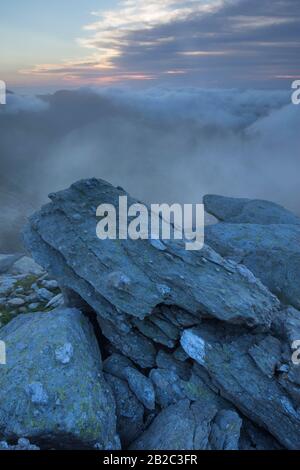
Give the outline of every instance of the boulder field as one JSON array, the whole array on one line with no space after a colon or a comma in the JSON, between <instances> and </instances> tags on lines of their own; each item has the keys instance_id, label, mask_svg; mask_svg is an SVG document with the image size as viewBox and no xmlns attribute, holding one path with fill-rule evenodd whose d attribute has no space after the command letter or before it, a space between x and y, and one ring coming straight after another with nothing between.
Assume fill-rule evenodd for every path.
<instances>
[{"instance_id":1,"label":"boulder field","mask_svg":"<svg viewBox=\"0 0 300 470\"><path fill-rule=\"evenodd\" d=\"M217 223L206 227L204 249L197 251L186 251L184 241L118 240L98 240L96 233L96 208L103 203L117 205L118 197L126 195L132 204L137 202L122 190L100 179L78 181L65 191L50 195L51 202L30 218L24 232L24 244L33 259L20 254L0 256L0 341L5 344L6 360L0 367L0 448L56 448L60 449L205 450L300 449L300 366L292 360L294 342L300 339L300 219L272 202L229 198L211 195L204 198L205 210L219 219Z\"/></svg>"}]
</instances>

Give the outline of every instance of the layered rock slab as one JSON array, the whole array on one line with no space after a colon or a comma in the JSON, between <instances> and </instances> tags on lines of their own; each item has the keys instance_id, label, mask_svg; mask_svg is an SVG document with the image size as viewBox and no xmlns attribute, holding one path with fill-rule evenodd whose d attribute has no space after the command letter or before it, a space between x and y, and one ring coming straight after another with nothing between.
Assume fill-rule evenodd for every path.
<instances>
[{"instance_id":1,"label":"layered rock slab","mask_svg":"<svg viewBox=\"0 0 300 470\"><path fill-rule=\"evenodd\" d=\"M256 326L269 327L274 312L278 307L278 300L245 268L225 260L210 248L206 247L197 252L186 252L184 242L162 241L159 249L148 240L99 240L96 235L96 208L104 202L118 207L120 196L127 195L129 205L137 202L120 189L116 188L101 180L92 179L78 182L65 191L50 195L52 202L44 207L31 218L24 235L25 243L37 262L50 272L60 285L74 291L102 317L119 325L125 332L133 326L128 323L128 317L142 320L151 314L154 308L160 304L175 305L199 317L204 316L213 317L231 323L240 323Z\"/></svg>"},{"instance_id":2,"label":"layered rock slab","mask_svg":"<svg viewBox=\"0 0 300 470\"><path fill-rule=\"evenodd\" d=\"M283 207L275 203L269 201L256 199L254 200L243 198L234 198L217 195L206 195L203 199L206 212L214 216L222 222L245 224L249 223L254 224L261 224L265 225L274 224L281 224L300 225L300 218L295 215L291 212Z\"/></svg>"},{"instance_id":3,"label":"layered rock slab","mask_svg":"<svg viewBox=\"0 0 300 470\"><path fill-rule=\"evenodd\" d=\"M183 348L189 356L197 362L206 374L208 384L225 398L232 403L246 416L273 435L284 447L291 449L300 449L300 420L299 397L291 397L292 383L287 381L293 379L279 370L282 363L289 362L291 357L288 344L280 341L270 335L255 335L247 333L224 331L216 325L202 325L201 328L186 330L182 336L181 343ZM287 369L291 368L287 364Z\"/></svg>"},{"instance_id":4,"label":"layered rock slab","mask_svg":"<svg viewBox=\"0 0 300 470\"><path fill-rule=\"evenodd\" d=\"M300 225L281 224L273 225L220 223L205 228L206 242L223 256L231 259L248 267L255 276L285 303L300 309Z\"/></svg>"}]
</instances>

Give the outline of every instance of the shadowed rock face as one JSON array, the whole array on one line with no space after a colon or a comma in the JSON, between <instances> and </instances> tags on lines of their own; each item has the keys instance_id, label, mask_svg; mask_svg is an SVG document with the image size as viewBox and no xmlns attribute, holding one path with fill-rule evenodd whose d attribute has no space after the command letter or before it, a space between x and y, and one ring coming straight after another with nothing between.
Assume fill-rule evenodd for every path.
<instances>
[{"instance_id":1,"label":"shadowed rock face","mask_svg":"<svg viewBox=\"0 0 300 470\"><path fill-rule=\"evenodd\" d=\"M147 240L100 241L96 236L96 208L104 202L118 206L118 199L126 192L103 181L93 179L79 182L65 191L51 195L51 202L31 218L24 233L25 243L36 261L58 281L65 294L66 301L87 311L94 310L101 330L100 344L105 353L104 372L116 402L117 428L123 447L146 450L250 449L300 448L300 371L292 362L292 341L300 338L300 312L294 308L283 306L275 294L280 294L267 281L276 277L276 268L261 274L261 278L273 291L273 295L253 273L241 262L245 251L252 255L260 244L264 247L262 259L267 267L274 250L280 251L281 239L290 234L290 251L296 250L298 223L290 224L291 218L283 210L268 203L251 204L242 200L229 200L225 220L244 214L239 223L223 222L208 228L207 236L214 249L206 246L199 252L187 252L183 243L162 241L159 248ZM280 259L297 269L298 257L296 261ZM252 222L256 206L259 223ZM69 354L66 348L59 352L59 358ZM241 239L235 236L235 230L241 230ZM128 196L130 205L137 201ZM222 198L222 210L224 215L225 202ZM266 239L255 238L258 233ZM282 222L269 224L276 219ZM290 297L285 293L286 304Z\"/></svg>"},{"instance_id":2,"label":"shadowed rock face","mask_svg":"<svg viewBox=\"0 0 300 470\"><path fill-rule=\"evenodd\" d=\"M189 400L182 400L161 412L144 434L131 445L131 450L145 450L149 449L160 450L208 450L216 448L219 450L238 450L238 444L242 422L238 415L234 412L226 410L219 411L212 405L208 407L202 407L196 402L192 404Z\"/></svg>"},{"instance_id":3,"label":"shadowed rock face","mask_svg":"<svg viewBox=\"0 0 300 470\"><path fill-rule=\"evenodd\" d=\"M288 448L299 449L300 445L300 417L296 403L292 402L275 377L275 371L283 359L283 347L280 342L271 336L247 335L223 335L216 337L217 326L212 329L204 326L195 330L186 330L182 337L181 343L185 351L200 365L208 372L210 378L222 395L232 402L247 416L256 423L265 427L281 442ZM273 367L269 368L271 362L273 363ZM253 354L256 348L257 354Z\"/></svg>"},{"instance_id":4,"label":"shadowed rock face","mask_svg":"<svg viewBox=\"0 0 300 470\"><path fill-rule=\"evenodd\" d=\"M204 200L206 210L219 218L222 222L206 227L205 233L206 241L210 246L227 259L231 259L246 266L275 294L285 303L300 308L300 219L278 205L265 201L252 201L227 198L219 196L206 196Z\"/></svg>"}]
</instances>

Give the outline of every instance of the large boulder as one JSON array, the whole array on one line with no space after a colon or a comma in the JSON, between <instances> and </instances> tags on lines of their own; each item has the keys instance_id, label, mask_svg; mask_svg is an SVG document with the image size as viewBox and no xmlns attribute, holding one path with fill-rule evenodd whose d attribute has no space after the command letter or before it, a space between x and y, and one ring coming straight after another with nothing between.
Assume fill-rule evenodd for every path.
<instances>
[{"instance_id":1,"label":"large boulder","mask_svg":"<svg viewBox=\"0 0 300 470\"><path fill-rule=\"evenodd\" d=\"M272 202L263 200L255 200L239 198L233 198L216 195L206 195L203 199L206 212L214 216L221 221L229 223L248 224L246 223L267 225L270 224L295 224L300 225L300 218L281 206Z\"/></svg>"},{"instance_id":2,"label":"large boulder","mask_svg":"<svg viewBox=\"0 0 300 470\"><path fill-rule=\"evenodd\" d=\"M45 447L68 448L91 448L96 445L102 449L118 448L118 440L116 433L115 403L112 393L103 376L100 351L91 326L89 322L80 311L73 309L62 309L46 313L21 315L0 330L0 340L5 342L7 356L6 365L0 365L0 438L4 440L15 440L20 437L27 438Z\"/></svg>"},{"instance_id":3,"label":"large boulder","mask_svg":"<svg viewBox=\"0 0 300 470\"><path fill-rule=\"evenodd\" d=\"M155 307L162 304L175 305L199 317L213 317L226 322L265 327L269 327L274 311L279 307L276 298L245 268L226 261L210 248L205 247L200 251L189 252L185 250L185 244L180 241L155 244L148 240L99 240L96 235L96 209L102 202L118 207L120 196L128 195L122 190L114 187L104 181L93 179L78 182L65 191L50 195L52 202L44 207L30 219L24 234L25 243L37 262L52 274L62 287L73 290L103 318L116 325L126 334L133 324L128 321L134 318L142 320L151 315ZM128 205L138 202L128 196Z\"/></svg>"},{"instance_id":4,"label":"large boulder","mask_svg":"<svg viewBox=\"0 0 300 470\"><path fill-rule=\"evenodd\" d=\"M300 309L300 225L279 224L275 225L246 224L218 223L218 224L207 227L205 232L206 242L223 256L231 259L243 264L275 294L279 297L282 302L292 305Z\"/></svg>"}]
</instances>

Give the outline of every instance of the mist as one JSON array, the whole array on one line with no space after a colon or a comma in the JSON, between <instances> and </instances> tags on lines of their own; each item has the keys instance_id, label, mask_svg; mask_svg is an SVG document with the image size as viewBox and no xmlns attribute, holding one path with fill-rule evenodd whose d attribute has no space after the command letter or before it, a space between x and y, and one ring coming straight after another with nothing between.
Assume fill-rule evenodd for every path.
<instances>
[{"instance_id":1,"label":"mist","mask_svg":"<svg viewBox=\"0 0 300 470\"><path fill-rule=\"evenodd\" d=\"M291 104L291 93L283 91L202 90L201 89L153 89L134 92L123 89L82 89L37 96L8 95L7 105L0 107L0 252L19 249L19 231L27 216L47 200L48 193L67 187L76 180L91 177L99 177L124 188L135 197L150 204L162 202L200 203L204 194L213 193L238 197L260 198L275 201L300 214L300 187L299 183L300 163L298 144L299 140L300 117L299 108Z\"/></svg>"}]
</instances>

